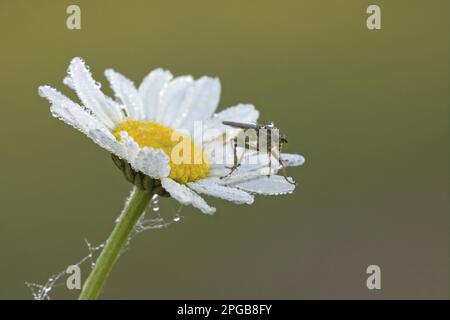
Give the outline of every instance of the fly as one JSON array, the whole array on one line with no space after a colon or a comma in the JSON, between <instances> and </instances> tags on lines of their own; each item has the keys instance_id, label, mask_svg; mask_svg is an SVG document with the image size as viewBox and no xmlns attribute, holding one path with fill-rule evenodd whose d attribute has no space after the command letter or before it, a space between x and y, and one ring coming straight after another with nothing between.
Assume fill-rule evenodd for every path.
<instances>
[{"instance_id":1,"label":"fly","mask_svg":"<svg viewBox=\"0 0 450 320\"><path fill-rule=\"evenodd\" d=\"M244 123L228 121L223 121L222 124L235 128L242 129L233 139L233 166L228 168L232 170L226 175L220 178L225 178L231 176L240 165L244 154L238 160L237 151L237 147L241 147L245 149L263 153L267 153L269 162L269 176L271 175L272 169L272 156L278 161L282 169L282 173L286 181L292 184L296 184L288 179L285 165L281 157L281 151L284 144L288 142L285 135L279 132L279 130L273 122L269 122L261 124Z\"/></svg>"}]
</instances>

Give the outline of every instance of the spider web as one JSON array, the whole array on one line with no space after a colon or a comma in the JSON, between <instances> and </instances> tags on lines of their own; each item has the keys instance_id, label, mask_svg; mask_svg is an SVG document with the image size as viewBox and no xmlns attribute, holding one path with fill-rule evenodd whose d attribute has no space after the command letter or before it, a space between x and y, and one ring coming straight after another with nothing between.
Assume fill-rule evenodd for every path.
<instances>
[{"instance_id":1,"label":"spider web","mask_svg":"<svg viewBox=\"0 0 450 320\"><path fill-rule=\"evenodd\" d=\"M163 217L160 212L159 199L158 195L154 195L152 198L150 203L145 210L134 227L121 253L122 254L129 249L131 240L139 234L145 231L149 230L165 228L172 224L180 222L183 217L181 214L182 205L180 205L170 219ZM25 282L26 286L30 289L33 300L52 300L50 295L55 288L65 286L68 277L71 275L66 272L67 268L62 271L52 275L42 284L31 282ZM87 255L74 264L68 265L81 267L88 266L92 269L95 267L95 262L104 246L106 241L94 246L86 238L85 241L88 251ZM128 198L127 197L125 208L128 204L133 195L134 191L133 190ZM123 210L114 222L117 223L120 219L123 213Z\"/></svg>"}]
</instances>

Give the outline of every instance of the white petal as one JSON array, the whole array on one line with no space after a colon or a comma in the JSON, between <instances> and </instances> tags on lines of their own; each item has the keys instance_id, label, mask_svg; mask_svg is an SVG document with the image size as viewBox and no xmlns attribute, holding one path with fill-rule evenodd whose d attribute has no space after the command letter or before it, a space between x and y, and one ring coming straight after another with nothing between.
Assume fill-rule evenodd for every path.
<instances>
[{"instance_id":1,"label":"white petal","mask_svg":"<svg viewBox=\"0 0 450 320\"><path fill-rule=\"evenodd\" d=\"M162 178L161 181L162 186L173 198L179 202L184 205L188 205L190 204L199 209L204 213L209 214L213 214L216 210L215 208L211 207L198 195L192 191L184 185L180 184L173 180L169 178Z\"/></svg>"},{"instance_id":2,"label":"white petal","mask_svg":"<svg viewBox=\"0 0 450 320\"><path fill-rule=\"evenodd\" d=\"M93 79L90 72L80 58L74 58L71 62L69 68L69 74L72 81L69 85L73 85L80 99L86 107L90 109L100 121L104 123L108 127L112 129L123 120L124 116L120 106L111 99L104 95L99 88L99 86Z\"/></svg>"},{"instance_id":3,"label":"white petal","mask_svg":"<svg viewBox=\"0 0 450 320\"><path fill-rule=\"evenodd\" d=\"M122 149L121 154L117 154L120 158L126 160L133 166L135 160L141 148L139 146L131 136L125 131L122 131L118 134L120 134L120 143L122 147Z\"/></svg>"},{"instance_id":4,"label":"white petal","mask_svg":"<svg viewBox=\"0 0 450 320\"><path fill-rule=\"evenodd\" d=\"M181 128L185 129L189 132L192 132L194 127L194 121L202 121L211 117L215 111L219 102L221 88L219 79L207 77L203 77L195 81L193 89L189 92L189 96L186 98L187 102L183 104L176 117L171 125L174 128Z\"/></svg>"},{"instance_id":5,"label":"white petal","mask_svg":"<svg viewBox=\"0 0 450 320\"><path fill-rule=\"evenodd\" d=\"M248 176L247 179L231 184L233 186L246 191L258 194L267 195L278 195L291 193L295 190L295 185L291 183L287 182L283 176L275 175L270 176L264 176L254 177ZM288 178L291 180L293 178Z\"/></svg>"},{"instance_id":6,"label":"white petal","mask_svg":"<svg viewBox=\"0 0 450 320\"><path fill-rule=\"evenodd\" d=\"M215 143L211 143L207 145L207 146L203 148L204 152L207 154L209 162L212 167L218 167L231 166L234 162L233 148L231 143L224 142L220 144L217 138ZM237 148L237 155L239 159L241 155L241 151Z\"/></svg>"},{"instance_id":7,"label":"white petal","mask_svg":"<svg viewBox=\"0 0 450 320\"><path fill-rule=\"evenodd\" d=\"M121 158L126 160L125 155L124 149L124 145L118 142L108 129L92 129L88 134L91 138L96 144Z\"/></svg>"},{"instance_id":8,"label":"white petal","mask_svg":"<svg viewBox=\"0 0 450 320\"><path fill-rule=\"evenodd\" d=\"M250 173L257 173L261 175L275 174L280 168L279 162L275 156L271 153L271 162L269 167L269 155L266 153L256 152L243 159L241 166L237 169L237 174L242 174L244 175Z\"/></svg>"},{"instance_id":9,"label":"white petal","mask_svg":"<svg viewBox=\"0 0 450 320\"><path fill-rule=\"evenodd\" d=\"M119 73L111 69L105 70L105 75L109 81L113 90L122 103L127 113L128 117L134 120L144 120L144 114L143 105L140 97L137 90L134 85L132 81L127 78Z\"/></svg>"},{"instance_id":10,"label":"white petal","mask_svg":"<svg viewBox=\"0 0 450 320\"><path fill-rule=\"evenodd\" d=\"M157 150L149 147L143 147L139 152L133 162L133 169L140 171L149 176L153 178L159 179L165 177L169 175L171 169L169 163L169 159L167 155L161 150Z\"/></svg>"},{"instance_id":11,"label":"white petal","mask_svg":"<svg viewBox=\"0 0 450 320\"><path fill-rule=\"evenodd\" d=\"M119 143L122 147L121 151L115 154L122 159L128 161L135 171L140 171L153 178L159 179L167 176L170 172L169 158L163 151L147 147L141 148L127 132L123 131L120 132L121 138Z\"/></svg>"},{"instance_id":12,"label":"white petal","mask_svg":"<svg viewBox=\"0 0 450 320\"><path fill-rule=\"evenodd\" d=\"M228 126L222 124L223 121L233 121L245 123L256 123L259 116L258 110L256 110L254 106L249 104L241 104L228 108L216 114L211 118L205 122L203 133L204 133L203 142L204 144L209 142L216 138L226 131L230 133L229 139L239 131Z\"/></svg>"},{"instance_id":13,"label":"white petal","mask_svg":"<svg viewBox=\"0 0 450 320\"><path fill-rule=\"evenodd\" d=\"M38 91L40 95L48 100L51 104L51 111L53 115L82 132L88 135L90 130L96 128L104 128L104 126L96 119L79 105L75 103L55 89L49 86L41 86Z\"/></svg>"},{"instance_id":14,"label":"white petal","mask_svg":"<svg viewBox=\"0 0 450 320\"><path fill-rule=\"evenodd\" d=\"M187 103L186 98L188 97L188 93L193 87L194 81L192 77L188 76L181 76L183 77L178 77L168 83L161 92L160 100L156 110L155 121L162 123L169 126L173 120L178 115L178 111L183 107L183 104Z\"/></svg>"},{"instance_id":15,"label":"white petal","mask_svg":"<svg viewBox=\"0 0 450 320\"><path fill-rule=\"evenodd\" d=\"M139 87L139 94L144 107L145 120L155 120L156 112L160 97L160 93L163 89L173 77L171 73L162 69L156 69L146 76Z\"/></svg>"},{"instance_id":16,"label":"white petal","mask_svg":"<svg viewBox=\"0 0 450 320\"><path fill-rule=\"evenodd\" d=\"M204 179L194 182L188 183L188 186L197 192L215 197L233 202L237 204L252 204L254 200L254 197L248 193L237 189L217 184L214 180L210 179Z\"/></svg>"},{"instance_id":17,"label":"white petal","mask_svg":"<svg viewBox=\"0 0 450 320\"><path fill-rule=\"evenodd\" d=\"M271 163L269 167L269 157L267 153L248 150L238 147L236 152L238 160L240 164L239 167L235 170L230 178L232 178L250 174L257 175L263 175L274 174L281 168L277 159L273 154L271 157ZM230 173L230 169L234 164L233 149L229 143L216 150L212 150L209 148L211 144L205 149L208 153L208 157L210 161L210 176L216 177L218 176L222 177Z\"/></svg>"},{"instance_id":18,"label":"white petal","mask_svg":"<svg viewBox=\"0 0 450 320\"><path fill-rule=\"evenodd\" d=\"M216 165L210 165L210 177L224 177L223 181L228 183L232 183L243 180L247 179L249 177L257 177L262 176L273 175L278 172L277 167L273 166L270 171L268 165L242 165L233 172L231 176L228 176L230 172L230 166Z\"/></svg>"},{"instance_id":19,"label":"white petal","mask_svg":"<svg viewBox=\"0 0 450 320\"><path fill-rule=\"evenodd\" d=\"M157 150L148 147L140 148L134 140L125 132L121 132L121 140L117 141L113 135L107 130L94 129L89 134L92 139L103 148L116 155L130 164L134 170L139 171L153 178L158 179L165 177L170 173L169 157L161 150Z\"/></svg>"},{"instance_id":20,"label":"white petal","mask_svg":"<svg viewBox=\"0 0 450 320\"><path fill-rule=\"evenodd\" d=\"M63 82L64 84L70 88L70 89L75 90L75 88L71 77L70 76L66 76L65 78L64 76Z\"/></svg>"},{"instance_id":21,"label":"white petal","mask_svg":"<svg viewBox=\"0 0 450 320\"><path fill-rule=\"evenodd\" d=\"M305 160L306 159L302 156L297 154L292 154L282 153L281 156L281 158L284 163L286 167L296 166L300 166L304 164Z\"/></svg>"},{"instance_id":22,"label":"white petal","mask_svg":"<svg viewBox=\"0 0 450 320\"><path fill-rule=\"evenodd\" d=\"M48 99L52 104L51 110L55 116L89 136L96 144L130 163L135 171L140 171L153 178L157 178L166 177L170 172L169 159L163 151L150 148L140 148L134 140L125 132L121 132L121 142L117 141L113 134L92 116L75 103L54 89L48 86L41 86L39 90L40 95Z\"/></svg>"}]
</instances>

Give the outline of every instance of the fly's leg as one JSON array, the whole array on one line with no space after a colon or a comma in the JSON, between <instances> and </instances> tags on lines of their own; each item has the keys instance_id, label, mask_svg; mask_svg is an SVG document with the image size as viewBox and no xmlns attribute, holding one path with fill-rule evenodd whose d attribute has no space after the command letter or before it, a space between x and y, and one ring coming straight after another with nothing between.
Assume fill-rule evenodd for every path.
<instances>
[{"instance_id":1,"label":"fly's leg","mask_svg":"<svg viewBox=\"0 0 450 320\"><path fill-rule=\"evenodd\" d=\"M232 175L236 169L240 166L240 159L238 162L237 153L237 143L238 145L237 137L233 138L233 166L231 167L225 167L232 170L226 175L221 177L219 178L222 179L223 179L228 177Z\"/></svg>"},{"instance_id":2,"label":"fly's leg","mask_svg":"<svg viewBox=\"0 0 450 320\"><path fill-rule=\"evenodd\" d=\"M269 162L269 171L267 176L270 177L272 173L272 155L271 153L267 153Z\"/></svg>"},{"instance_id":3,"label":"fly's leg","mask_svg":"<svg viewBox=\"0 0 450 320\"><path fill-rule=\"evenodd\" d=\"M282 173L283 176L286 181L291 184L296 185L295 181L292 181L288 179L286 167L283 160L282 160L281 156L281 152L282 144L281 145L280 143L278 152L275 156L275 157L278 161L281 167Z\"/></svg>"},{"instance_id":4,"label":"fly's leg","mask_svg":"<svg viewBox=\"0 0 450 320\"><path fill-rule=\"evenodd\" d=\"M265 136L267 140L265 144L266 149L267 148L266 152L268 157L268 163L269 171L267 175L267 177L270 177L272 174L272 135L270 130L268 130Z\"/></svg>"},{"instance_id":5,"label":"fly's leg","mask_svg":"<svg viewBox=\"0 0 450 320\"><path fill-rule=\"evenodd\" d=\"M282 172L283 176L287 182L291 184L296 185L296 182L294 181L289 180L287 175L287 171L284 163L282 159L281 158L280 156L279 159L278 159L282 169Z\"/></svg>"}]
</instances>

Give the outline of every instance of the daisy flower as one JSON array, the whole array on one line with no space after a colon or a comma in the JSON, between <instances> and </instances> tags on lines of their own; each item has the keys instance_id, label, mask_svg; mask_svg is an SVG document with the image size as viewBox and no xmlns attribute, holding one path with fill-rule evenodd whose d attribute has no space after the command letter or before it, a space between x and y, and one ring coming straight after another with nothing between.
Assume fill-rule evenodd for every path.
<instances>
[{"instance_id":1,"label":"daisy flower","mask_svg":"<svg viewBox=\"0 0 450 320\"><path fill-rule=\"evenodd\" d=\"M248 123L257 123L259 113L252 104L238 104L215 114L220 96L221 87L218 78L202 77L196 80L189 76L173 77L170 72L162 69L153 70L144 79L138 88L126 77L111 69L106 70L105 74L115 94L115 100L107 96L101 91L101 85L93 79L90 71L81 58L74 58L70 63L64 83L75 91L82 104L74 102L50 86L41 86L38 93L51 103L51 111L54 116L85 134L101 147L110 152L116 165L123 171L126 178L141 189L151 189L156 193L161 195L168 194L184 205L192 205L204 213L211 214L215 212L215 208L207 204L200 194L208 195L240 204L251 204L254 200L254 194L273 195L292 193L295 187L282 176L275 174L281 166L277 160L272 158L272 167L268 167L267 155L254 154L248 157L255 161L246 161L230 177L222 178L230 171L229 167L232 156L231 139L240 131L225 126L222 121L236 121ZM182 137L195 155L200 155L201 161L193 161L182 163L173 159L173 155L179 143L172 138L175 136ZM303 164L304 157L294 154L280 154L285 166L297 166ZM201 124L202 133L200 138L195 132L197 123ZM217 152L218 147L222 147L224 152ZM241 155L246 150L240 150Z\"/></svg>"},{"instance_id":2,"label":"daisy flower","mask_svg":"<svg viewBox=\"0 0 450 320\"><path fill-rule=\"evenodd\" d=\"M254 200L254 194L273 195L292 193L295 187L287 177L276 174L282 163L286 166L296 166L304 163L303 156L292 154L279 154L273 158L259 152L253 153L236 145L238 135L242 134L242 130L225 126L224 122L256 123L259 113L252 104L239 104L215 114L221 92L218 78L202 77L195 81L191 76L173 77L169 71L156 69L147 76L138 88L127 78L113 70L106 70L105 74L115 94L115 100L104 95L98 82L94 81L88 68L80 57L71 61L64 83L75 91L82 104L74 102L50 86L40 86L39 95L50 101L53 115L85 134L101 147L111 153L114 162L122 171L126 179L135 185L132 194L126 202L125 207L83 287L79 299L96 299L131 233L153 195L171 196L183 205L191 205L210 215L216 211L199 194L203 194L242 204L251 204ZM236 160L238 156L246 160L237 167Z\"/></svg>"}]
</instances>

